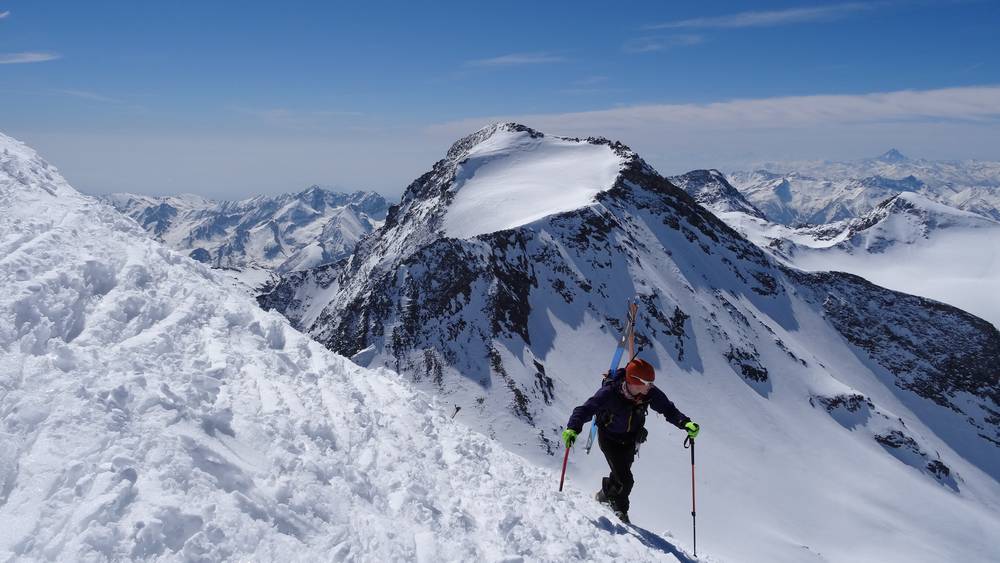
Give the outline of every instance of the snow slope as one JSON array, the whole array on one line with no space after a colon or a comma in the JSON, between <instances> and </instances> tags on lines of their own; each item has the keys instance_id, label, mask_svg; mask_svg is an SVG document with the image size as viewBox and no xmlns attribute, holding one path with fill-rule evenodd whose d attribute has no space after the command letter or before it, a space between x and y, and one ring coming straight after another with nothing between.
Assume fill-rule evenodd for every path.
<instances>
[{"instance_id":1,"label":"snow slope","mask_svg":"<svg viewBox=\"0 0 1000 563\"><path fill-rule=\"evenodd\" d=\"M217 273L152 241L135 223L104 204L73 191L52 167L23 145L0 134L0 396L0 561L238 560L271 561L449 561L688 560L683 553L655 534L610 523L607 512L580 491L555 492L556 472L535 467L446 416L433 399L412 390L389 371L361 369L292 329L280 315L264 312L242 294L228 289Z\"/></svg>"},{"instance_id":2,"label":"snow slope","mask_svg":"<svg viewBox=\"0 0 1000 563\"><path fill-rule=\"evenodd\" d=\"M368 366L388 366L463 410L456 416L545 467L558 468L562 451L557 439L572 409L594 393L614 347L627 297L640 296L639 340L657 370L657 384L704 429L698 445L698 546L716 556L742 561L853 561L990 560L995 553L1000 522L1000 331L975 316L933 301L887 290L845 273L805 273L782 265L716 218L621 143L592 138L572 142L611 149L624 162L612 186L570 210L575 200L551 207L561 211L512 228L456 239L444 229L469 157L483 143L529 153L545 145L520 142L543 134L516 123L490 125L456 142L442 159L410 185L382 228L362 241L349 261L287 276L262 303L281 311L325 345ZM681 432L650 416L650 439L642 448L631 512L633 521L686 538L690 529L690 467ZM593 492L608 468L598 452L586 457L578 448L571 455L567 486ZM524 179L520 163L533 161L533 154L521 154L495 175Z\"/></svg>"},{"instance_id":3,"label":"snow slope","mask_svg":"<svg viewBox=\"0 0 1000 563\"><path fill-rule=\"evenodd\" d=\"M444 221L446 235L458 238L471 238L477 235L517 227L549 215L581 207L591 202L596 194L611 187L623 163L622 158L607 146L582 143L575 140L533 135L528 131L505 130L489 137L472 148L461 163L450 191L455 195Z\"/></svg>"},{"instance_id":4,"label":"snow slope","mask_svg":"<svg viewBox=\"0 0 1000 563\"><path fill-rule=\"evenodd\" d=\"M1000 283L1000 223L979 215L945 206L914 193L902 193L887 200L860 218L815 227L791 228L737 212L722 212L717 215L739 232L787 263L808 271L836 270L854 273L882 286L948 303L977 315L1000 327L1000 300L996 296Z\"/></svg>"}]
</instances>

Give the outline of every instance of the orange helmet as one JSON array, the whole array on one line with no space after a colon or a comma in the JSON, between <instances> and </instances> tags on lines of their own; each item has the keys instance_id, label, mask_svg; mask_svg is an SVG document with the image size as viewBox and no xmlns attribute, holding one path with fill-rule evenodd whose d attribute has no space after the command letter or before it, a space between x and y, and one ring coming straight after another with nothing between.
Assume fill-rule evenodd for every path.
<instances>
[{"instance_id":1,"label":"orange helmet","mask_svg":"<svg viewBox=\"0 0 1000 563\"><path fill-rule=\"evenodd\" d=\"M635 358L627 364L625 369L626 373L626 381L635 384L651 384L655 379L655 372L653 366L644 360L639 358Z\"/></svg>"}]
</instances>

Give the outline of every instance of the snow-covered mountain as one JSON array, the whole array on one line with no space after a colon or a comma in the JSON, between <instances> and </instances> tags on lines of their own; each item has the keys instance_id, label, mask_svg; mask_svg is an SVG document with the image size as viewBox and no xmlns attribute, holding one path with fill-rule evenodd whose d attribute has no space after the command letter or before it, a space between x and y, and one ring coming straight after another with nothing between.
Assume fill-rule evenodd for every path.
<instances>
[{"instance_id":1,"label":"snow-covered mountain","mask_svg":"<svg viewBox=\"0 0 1000 563\"><path fill-rule=\"evenodd\" d=\"M854 218L864 214L886 199L906 190L911 190L920 183L914 178L896 181L881 177L834 179L812 177L796 172L781 174L761 170L750 172L736 172L729 175L730 179L740 192L771 220L783 224L797 226L805 224L824 224Z\"/></svg>"},{"instance_id":2,"label":"snow-covered mountain","mask_svg":"<svg viewBox=\"0 0 1000 563\"><path fill-rule=\"evenodd\" d=\"M784 262L799 268L812 271L831 270L850 272L885 287L946 302L977 315L1000 327L1000 301L995 297L1000 284L1000 222L933 202L916 193L902 193L886 200L861 217L825 225L795 228L772 223L759 217L739 212L721 212L716 214L732 227Z\"/></svg>"},{"instance_id":3,"label":"snow-covered mountain","mask_svg":"<svg viewBox=\"0 0 1000 563\"><path fill-rule=\"evenodd\" d=\"M689 194L700 204L716 214L727 212L741 212L764 220L765 215L751 203L734 187L730 184L722 173L717 170L695 170L679 176L668 177L669 181Z\"/></svg>"},{"instance_id":4,"label":"snow-covered mountain","mask_svg":"<svg viewBox=\"0 0 1000 563\"><path fill-rule=\"evenodd\" d=\"M908 158L893 148L879 157L847 162L813 161L793 162L770 162L759 164L754 170L732 172L728 176L731 183L772 221L788 225L821 224L859 217L890 197L902 192L914 192L939 203L1000 220L1000 162L976 161L936 161Z\"/></svg>"},{"instance_id":5,"label":"snow-covered mountain","mask_svg":"<svg viewBox=\"0 0 1000 563\"><path fill-rule=\"evenodd\" d=\"M1000 331L980 318L933 301L888 290L846 273L805 273L782 264L730 228L619 142L547 136L519 124L489 126L455 143L444 158L411 184L380 228L344 263L291 274L260 302L282 312L321 343L366 365L391 367L461 408L460 418L541 463L557 466L558 436L571 410L594 392L609 361L627 297L640 296L639 340L658 371L657 382L686 414L703 424L698 471L712 491L699 498L698 527L715 529L712 554L749 561L988 559L1000 519ZM632 519L661 529L682 530L690 525L688 460L678 432L657 419L637 464ZM600 456L577 453L571 457L570 482L592 490L607 468Z\"/></svg>"},{"instance_id":6,"label":"snow-covered mountain","mask_svg":"<svg viewBox=\"0 0 1000 563\"><path fill-rule=\"evenodd\" d=\"M692 561L670 541L640 528L627 528L607 520L610 513L574 487L556 493L557 472L531 464L449 418L437 401L410 388L393 373L360 368L295 331L281 316L260 310L247 296L229 289L217 272L161 245L112 208L69 187L56 170L21 143L0 134L0 388L0 561L566 561L571 560Z\"/></svg>"},{"instance_id":7,"label":"snow-covered mountain","mask_svg":"<svg viewBox=\"0 0 1000 563\"><path fill-rule=\"evenodd\" d=\"M375 192L340 193L314 186L302 192L277 196L259 196L244 200L216 202L189 195L158 197L130 194L112 194L101 197L120 211L136 220L152 235L172 248L214 267L240 270L266 269L284 272L310 268L339 260L349 255L357 241L381 224L388 209L387 201Z\"/></svg>"}]
</instances>

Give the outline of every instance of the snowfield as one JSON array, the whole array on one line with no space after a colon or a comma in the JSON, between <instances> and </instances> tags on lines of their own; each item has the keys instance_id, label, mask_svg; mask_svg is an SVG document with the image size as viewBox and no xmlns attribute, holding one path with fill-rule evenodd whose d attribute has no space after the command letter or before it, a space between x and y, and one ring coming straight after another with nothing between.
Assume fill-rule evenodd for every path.
<instances>
[{"instance_id":1,"label":"snowfield","mask_svg":"<svg viewBox=\"0 0 1000 563\"><path fill-rule=\"evenodd\" d=\"M478 235L517 227L553 214L582 207L593 201L595 195L612 187L624 161L607 145L590 144L551 136L537 137L526 131L499 131L472 149L467 158L460 166L452 189L455 195L444 221L445 235L457 238L471 238Z\"/></svg>"},{"instance_id":2,"label":"snowfield","mask_svg":"<svg viewBox=\"0 0 1000 563\"><path fill-rule=\"evenodd\" d=\"M217 273L152 241L136 223L96 200L77 193L32 150L0 134L0 455L0 561L221 560L549 561L688 560L683 552L655 534L609 522L610 513L572 487L560 495L554 468L538 468L450 419L437 402L403 384L392 372L361 369L290 328L280 315L264 312Z\"/></svg>"}]
</instances>

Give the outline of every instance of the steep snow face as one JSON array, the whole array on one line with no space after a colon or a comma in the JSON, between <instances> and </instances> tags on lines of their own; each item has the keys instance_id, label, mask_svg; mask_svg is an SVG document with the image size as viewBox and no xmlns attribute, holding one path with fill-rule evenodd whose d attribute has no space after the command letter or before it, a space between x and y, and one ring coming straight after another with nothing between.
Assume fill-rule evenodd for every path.
<instances>
[{"instance_id":1,"label":"steep snow face","mask_svg":"<svg viewBox=\"0 0 1000 563\"><path fill-rule=\"evenodd\" d=\"M996 288L1000 286L1000 223L976 214L952 208L913 193L902 193L887 200L862 217L829 225L794 229L736 212L718 214L725 222L788 264L810 271L834 270L854 273L883 286L945 302L975 314L1000 327L1000 300L995 299Z\"/></svg>"},{"instance_id":2,"label":"steep snow face","mask_svg":"<svg viewBox=\"0 0 1000 563\"><path fill-rule=\"evenodd\" d=\"M764 214L751 203L735 188L729 183L721 172L714 170L694 170L683 175L667 178L675 185L684 190L693 197L700 204L717 214L725 212L741 212L754 217L764 218Z\"/></svg>"},{"instance_id":3,"label":"steep snow face","mask_svg":"<svg viewBox=\"0 0 1000 563\"><path fill-rule=\"evenodd\" d=\"M500 130L471 149L457 168L455 180L450 189L453 199L444 220L444 231L448 237L469 238L482 234L517 227L549 215L578 208L593 202L595 194L611 188L624 162L609 146L534 134L528 131Z\"/></svg>"},{"instance_id":4,"label":"steep snow face","mask_svg":"<svg viewBox=\"0 0 1000 563\"><path fill-rule=\"evenodd\" d=\"M356 243L371 232L375 223L360 209L352 205L348 205L333 212L319 235L314 240L295 252L278 268L279 272L297 271L310 269L342 259L350 255Z\"/></svg>"},{"instance_id":5,"label":"steep snow face","mask_svg":"<svg viewBox=\"0 0 1000 563\"><path fill-rule=\"evenodd\" d=\"M361 242L356 253L345 263L290 275L261 301L284 312L323 344L367 366L389 366L462 409L456 416L547 467L560 466L558 437L571 412L596 390L614 348L627 298L639 295L638 343L657 369L657 385L704 428L698 450L698 529L713 529L711 554L743 561L861 560L902 561L933 557L987 559L996 543L982 536L1000 528L1000 429L999 332L987 322L952 307L885 289L844 273L805 273L782 266L660 175L624 145L594 138L586 142L608 146L624 163L613 186L579 208L550 215L515 228L464 239L447 237L442 228L463 160L494 135L513 132L543 135L518 124L489 126L457 142L442 161L411 184L383 228ZM631 512L635 522L680 536L690 529L690 464L679 433L650 412L650 439L642 448ZM586 457L578 448L570 456L567 486L594 492L608 469L599 452Z\"/></svg>"},{"instance_id":6,"label":"steep snow face","mask_svg":"<svg viewBox=\"0 0 1000 563\"><path fill-rule=\"evenodd\" d=\"M389 205L380 195L370 192L339 193L314 186L302 192L272 197L260 196L240 201L215 202L196 196L155 197L129 194L111 194L102 198L127 215L135 219L152 235L172 248L215 267L241 270L268 269L283 272L314 267L346 258L358 241L383 223ZM253 273L246 277L252 281Z\"/></svg>"},{"instance_id":7,"label":"steep snow face","mask_svg":"<svg viewBox=\"0 0 1000 563\"><path fill-rule=\"evenodd\" d=\"M868 212L878 203L900 192L912 191L949 206L1000 220L1000 162L976 161L936 161L908 158L893 149L876 158L845 162L816 161L794 162L771 162L760 164L755 172L733 172L730 177L731 182L773 221L789 225L800 223L818 224L854 218Z\"/></svg>"},{"instance_id":8,"label":"steep snow face","mask_svg":"<svg viewBox=\"0 0 1000 563\"><path fill-rule=\"evenodd\" d=\"M242 294L228 290L216 272L165 248L112 208L72 190L52 167L19 142L0 136L0 374L0 561L113 561L315 561L634 560L639 561L688 560L684 552L652 533L611 523L608 512L579 490L556 493L557 472L534 466L448 418L435 401L403 384L395 374L360 368L295 331L277 314L264 312Z\"/></svg>"}]
</instances>

